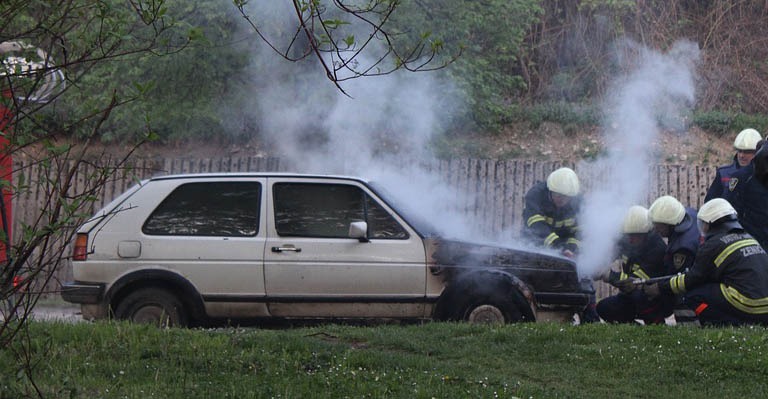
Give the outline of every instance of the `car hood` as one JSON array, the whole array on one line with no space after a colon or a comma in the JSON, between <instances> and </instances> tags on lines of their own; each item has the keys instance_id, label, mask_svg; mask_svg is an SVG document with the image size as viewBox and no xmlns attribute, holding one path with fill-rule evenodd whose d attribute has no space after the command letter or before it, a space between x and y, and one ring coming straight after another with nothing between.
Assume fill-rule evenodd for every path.
<instances>
[{"instance_id":1,"label":"car hood","mask_svg":"<svg viewBox=\"0 0 768 399\"><path fill-rule=\"evenodd\" d=\"M439 264L470 267L475 266L512 266L527 265L531 267L546 269L569 270L575 270L576 266L575 262L570 259L550 253L491 244L451 239L433 238L432 243L433 250L431 254L434 261Z\"/></svg>"},{"instance_id":2,"label":"car hood","mask_svg":"<svg viewBox=\"0 0 768 399\"><path fill-rule=\"evenodd\" d=\"M433 274L441 274L450 280L464 273L480 270L495 269L501 269L519 278L536 291L551 292L563 292L567 291L578 292L583 291L578 275L575 262L570 259L553 254L491 244L439 238L432 238L427 240L427 249Z\"/></svg>"}]
</instances>

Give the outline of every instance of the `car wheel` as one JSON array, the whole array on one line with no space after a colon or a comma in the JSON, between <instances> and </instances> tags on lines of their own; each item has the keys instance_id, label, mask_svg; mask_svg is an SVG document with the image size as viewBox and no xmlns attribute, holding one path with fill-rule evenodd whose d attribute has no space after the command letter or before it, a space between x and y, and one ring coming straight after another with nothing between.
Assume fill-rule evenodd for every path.
<instances>
[{"instance_id":1,"label":"car wheel","mask_svg":"<svg viewBox=\"0 0 768 399\"><path fill-rule=\"evenodd\" d=\"M467 298L472 301L458 306L457 311L460 315L459 319L472 323L488 324L497 323L511 323L523 321L523 316L514 300L505 298L501 295L485 296L471 296Z\"/></svg>"},{"instance_id":2,"label":"car wheel","mask_svg":"<svg viewBox=\"0 0 768 399\"><path fill-rule=\"evenodd\" d=\"M442 320L465 321L473 323L511 323L534 320L533 314L527 301L518 288L503 276L497 274L483 273L464 276L450 286L438 301L435 313L436 318Z\"/></svg>"},{"instance_id":3,"label":"car wheel","mask_svg":"<svg viewBox=\"0 0 768 399\"><path fill-rule=\"evenodd\" d=\"M471 310L465 318L469 323L491 324L494 323L505 323L507 320L503 310L494 305L483 304Z\"/></svg>"},{"instance_id":4,"label":"car wheel","mask_svg":"<svg viewBox=\"0 0 768 399\"><path fill-rule=\"evenodd\" d=\"M127 295L124 299L120 301L115 310L115 317L122 320L128 320L135 323L145 323L155 325L161 327L183 327L188 325L188 318L182 302L177 297L166 290L157 288L144 288L135 291Z\"/></svg>"}]
</instances>

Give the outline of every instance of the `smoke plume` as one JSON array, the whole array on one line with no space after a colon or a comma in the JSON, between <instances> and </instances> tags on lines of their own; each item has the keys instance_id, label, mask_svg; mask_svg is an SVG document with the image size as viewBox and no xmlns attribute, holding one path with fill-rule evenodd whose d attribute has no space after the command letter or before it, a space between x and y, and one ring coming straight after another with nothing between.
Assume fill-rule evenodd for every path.
<instances>
[{"instance_id":1,"label":"smoke plume","mask_svg":"<svg viewBox=\"0 0 768 399\"><path fill-rule=\"evenodd\" d=\"M632 42L623 43L620 61L628 72L614 81L605 105L605 118L603 129L607 150L606 156L593 163L579 165L578 170L581 178L589 181L592 189L585 194L585 205L580 218L580 226L583 236L582 244L583 252L579 259L580 273L585 277L608 265L612 258L613 250L619 236L624 215L631 205L650 206L644 201L647 197L650 166L659 162L654 155L653 144L662 129L671 127L670 123L683 124L686 109L694 104L694 68L699 56L699 50L696 44L689 41L678 41L665 53L657 52Z\"/></svg>"},{"instance_id":2,"label":"smoke plume","mask_svg":"<svg viewBox=\"0 0 768 399\"><path fill-rule=\"evenodd\" d=\"M451 82L435 73L397 72L381 76L357 78L341 82L345 95L326 78L318 60L313 55L297 63L287 62L263 44L254 53L250 85L253 89L252 102L244 107L249 111L257 113L260 136L291 170L298 172L354 175L377 181L387 188L406 206L411 206L440 230L451 236L470 235L473 223L456 210L466 202L426 165L435 159L429 148L430 139L443 131L462 102ZM273 43L285 45L291 41L296 21L295 11L285 2L259 2L250 14ZM374 63L386 49L376 45L375 40L354 60L361 68ZM370 35L369 27L352 25L344 27L359 38ZM354 22L349 16L339 16L343 20ZM388 59L382 67L388 67L393 61ZM330 65L334 60L326 58L326 63Z\"/></svg>"}]
</instances>

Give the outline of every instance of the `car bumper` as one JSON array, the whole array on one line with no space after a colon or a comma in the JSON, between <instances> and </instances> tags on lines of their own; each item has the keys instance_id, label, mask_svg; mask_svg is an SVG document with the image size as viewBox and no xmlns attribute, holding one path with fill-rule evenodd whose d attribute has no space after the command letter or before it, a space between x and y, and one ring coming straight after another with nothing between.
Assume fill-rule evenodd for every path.
<instances>
[{"instance_id":1,"label":"car bumper","mask_svg":"<svg viewBox=\"0 0 768 399\"><path fill-rule=\"evenodd\" d=\"M95 283L70 282L62 284L62 288L61 295L64 300L71 303L84 304L98 304L103 299L105 284Z\"/></svg>"}]
</instances>

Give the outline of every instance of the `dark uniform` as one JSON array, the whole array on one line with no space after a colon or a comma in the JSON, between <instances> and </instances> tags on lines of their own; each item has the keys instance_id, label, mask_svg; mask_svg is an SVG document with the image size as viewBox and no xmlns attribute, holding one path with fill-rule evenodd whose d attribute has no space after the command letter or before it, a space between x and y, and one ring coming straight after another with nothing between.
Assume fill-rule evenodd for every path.
<instances>
[{"instance_id":1,"label":"dark uniform","mask_svg":"<svg viewBox=\"0 0 768 399\"><path fill-rule=\"evenodd\" d=\"M759 241L764 249L768 248L768 149L764 150L762 148L756 154L749 168L742 168L731 182L731 193L727 198L737 212L741 224L746 231Z\"/></svg>"},{"instance_id":2,"label":"dark uniform","mask_svg":"<svg viewBox=\"0 0 768 399\"><path fill-rule=\"evenodd\" d=\"M663 293L684 294L683 302L695 312L702 324L735 325L750 323L768 324L768 255L753 237L744 231L738 222L733 221L714 227L697 253L694 265L687 271L659 284L659 290Z\"/></svg>"},{"instance_id":3,"label":"dark uniform","mask_svg":"<svg viewBox=\"0 0 768 399\"><path fill-rule=\"evenodd\" d=\"M597 303L597 313L605 322L628 323L641 318L645 324L663 324L665 318L672 314L675 302L672 296L661 296L650 300L642 290L636 289L628 293L622 292L604 299ZM609 283L613 283L631 278L647 279L667 275L664 260L666 249L666 245L661 236L655 232L649 232L643 244L636 247L632 246L623 239L619 244L619 250L621 254L621 271L611 271L608 279Z\"/></svg>"},{"instance_id":4,"label":"dark uniform","mask_svg":"<svg viewBox=\"0 0 768 399\"><path fill-rule=\"evenodd\" d=\"M523 236L535 244L540 246L557 249L565 249L574 252L578 251L580 244L578 237L578 227L576 219L581 200L580 196L574 197L569 204L561 208L557 208L550 198L550 193L545 182L538 182L526 193L523 214Z\"/></svg>"},{"instance_id":5,"label":"dark uniform","mask_svg":"<svg viewBox=\"0 0 768 399\"><path fill-rule=\"evenodd\" d=\"M705 203L714 198L726 198L730 191L729 188L730 181L733 175L739 170L743 169L738 162L737 155L734 155L733 161L731 164L723 166L717 168L715 177L710 186L705 196Z\"/></svg>"},{"instance_id":6,"label":"dark uniform","mask_svg":"<svg viewBox=\"0 0 768 399\"><path fill-rule=\"evenodd\" d=\"M561 250L567 250L573 253L578 252L580 246L579 231L576 217L580 209L581 197L576 195L566 206L557 208L552 200L546 182L538 182L526 193L523 214L523 227L522 236L534 244L543 247ZM596 311L594 288L591 281L583 280L582 284L584 289L591 291L590 300L586 308L580 315L580 323L598 322L599 318Z\"/></svg>"},{"instance_id":7,"label":"dark uniform","mask_svg":"<svg viewBox=\"0 0 768 399\"><path fill-rule=\"evenodd\" d=\"M681 223L674 227L673 231L668 238L667 250L664 259L664 264L667 270L667 274L672 274L683 271L688 268L693 264L701 240L696 221L696 211L691 208L686 208L686 215Z\"/></svg>"}]
</instances>

